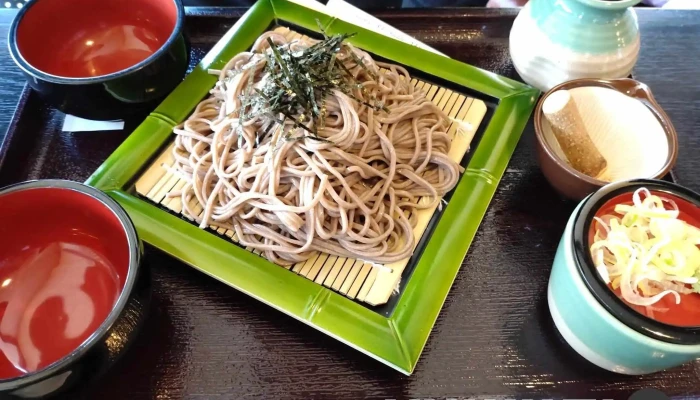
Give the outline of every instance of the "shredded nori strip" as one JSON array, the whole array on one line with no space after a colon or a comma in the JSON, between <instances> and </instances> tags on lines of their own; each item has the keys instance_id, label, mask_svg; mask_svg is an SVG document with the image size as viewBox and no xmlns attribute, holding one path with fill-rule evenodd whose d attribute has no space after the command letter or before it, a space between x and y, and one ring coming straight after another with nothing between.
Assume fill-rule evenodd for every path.
<instances>
[{"instance_id":1,"label":"shredded nori strip","mask_svg":"<svg viewBox=\"0 0 700 400\"><path fill-rule=\"evenodd\" d=\"M265 68L268 78L254 87L251 73L248 88L241 96L241 104L239 126L247 120L261 116L267 116L282 125L289 121L294 128L302 129L310 134L292 137L289 131L283 135L284 140L299 140L307 137L324 142L328 141L318 136L317 127L325 127L326 109L326 98L334 90L338 90L358 102L377 111L389 112L386 107L374 98L363 100L352 94L357 89L365 93L364 86L353 77L349 70L358 66L375 79L377 74L367 68L361 59L348 49L353 65L349 68L338 59L338 53L343 49L344 41L355 34L338 34L329 36L322 30L324 39L305 49L292 51L289 44L278 46L269 38L270 52L262 52L266 62ZM263 137L269 134L270 128L262 133Z\"/></svg>"}]
</instances>

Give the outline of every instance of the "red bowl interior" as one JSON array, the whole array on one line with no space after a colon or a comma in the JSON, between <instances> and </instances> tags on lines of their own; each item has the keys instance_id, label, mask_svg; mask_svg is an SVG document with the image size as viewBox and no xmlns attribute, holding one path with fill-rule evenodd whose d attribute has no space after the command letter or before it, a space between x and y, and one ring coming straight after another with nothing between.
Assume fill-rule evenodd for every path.
<instances>
[{"instance_id":1,"label":"red bowl interior","mask_svg":"<svg viewBox=\"0 0 700 400\"><path fill-rule=\"evenodd\" d=\"M0 226L0 333L0 379L8 379L42 369L69 354L83 343L106 319L123 289L128 272L130 255L127 235L120 221L113 212L99 201L81 192L58 188L35 188L12 192L0 196L0 212L2 219Z\"/></svg>"},{"instance_id":2,"label":"red bowl interior","mask_svg":"<svg viewBox=\"0 0 700 400\"><path fill-rule=\"evenodd\" d=\"M174 0L41 0L29 5L17 27L17 45L20 53L26 62L42 72L60 77L81 78L101 76L124 70L146 59L163 46L174 30L177 22L177 8Z\"/></svg>"},{"instance_id":3,"label":"red bowl interior","mask_svg":"<svg viewBox=\"0 0 700 400\"><path fill-rule=\"evenodd\" d=\"M663 323L671 325L688 327L693 326L700 326L700 294L681 294L681 302L677 305L673 296L669 294L665 296L652 307L659 309L669 309L664 312L652 310L650 314L646 307L625 303L637 312ZM664 192L659 192L651 190L651 194L672 200L678 205L680 219L695 227L700 227L700 207L677 196ZM614 214L614 207L619 204L632 204L633 193L629 192L617 196L607 201L596 213L597 217ZM589 245L593 243L597 222L592 222L588 240ZM620 289L613 291L621 298Z\"/></svg>"}]
</instances>

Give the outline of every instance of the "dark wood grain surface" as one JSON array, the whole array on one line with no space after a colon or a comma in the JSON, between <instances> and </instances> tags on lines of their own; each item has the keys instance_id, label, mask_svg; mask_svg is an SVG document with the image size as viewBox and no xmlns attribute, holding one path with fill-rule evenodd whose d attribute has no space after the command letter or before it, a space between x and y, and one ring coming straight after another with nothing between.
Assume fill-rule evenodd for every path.
<instances>
[{"instance_id":1,"label":"dark wood grain surface","mask_svg":"<svg viewBox=\"0 0 700 400\"><path fill-rule=\"evenodd\" d=\"M546 307L545 294L551 264L564 224L575 204L560 199L547 184L535 163L532 125L526 130L451 291L413 376L407 377L314 330L148 247L146 258L153 266L154 292L151 316L134 347L100 384L84 390L82 396L89 399L232 399L247 396L258 398L430 398L459 397L516 398L626 398L637 389L653 386L673 395L700 398L700 362L652 375L632 377L609 373L589 364L572 351L557 334ZM680 156L676 170L680 183L699 192L700 108L700 12L639 10L643 47L635 77L649 84L680 133ZM129 132L66 134L60 132L61 115L31 96L26 101L39 110L32 121L23 122L18 148L12 148L0 175L2 183L30 178L58 177L83 181L124 138ZM508 35L515 12L486 10L443 10L439 11L399 11L378 14L382 19L458 59L504 75L516 77L508 56ZM5 132L23 86L22 78L3 45L0 51L0 136ZM190 17L187 28L197 60L237 18L239 11L229 10L226 18ZM13 13L0 11L0 30L5 36Z\"/></svg>"}]
</instances>

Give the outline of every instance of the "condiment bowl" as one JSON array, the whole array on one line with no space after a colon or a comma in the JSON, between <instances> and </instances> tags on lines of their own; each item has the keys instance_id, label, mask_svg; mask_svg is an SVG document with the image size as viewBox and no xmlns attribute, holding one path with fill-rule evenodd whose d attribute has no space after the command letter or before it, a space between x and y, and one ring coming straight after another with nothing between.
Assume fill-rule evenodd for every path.
<instances>
[{"instance_id":1,"label":"condiment bowl","mask_svg":"<svg viewBox=\"0 0 700 400\"><path fill-rule=\"evenodd\" d=\"M700 326L678 326L662 323L634 310L616 295L599 276L589 251L589 235L593 218L603 205L620 195L629 194L643 186L653 192L660 192L685 203L688 211L695 218L700 218L700 195L677 185L665 181L640 179L608 184L580 202L567 223L554 260L547 292L549 309L557 329L573 349L586 359L602 368L619 373L633 375L651 373L683 364L700 356Z\"/></svg>"},{"instance_id":2,"label":"condiment bowl","mask_svg":"<svg viewBox=\"0 0 700 400\"><path fill-rule=\"evenodd\" d=\"M151 297L150 271L142 262L142 247L135 229L126 212L105 193L80 183L57 180L44 180L21 183L0 189L0 206L3 222L0 227L0 305L0 398L36 398L80 390L76 385L85 385L95 381L122 355L135 338L146 317Z\"/></svg>"},{"instance_id":3,"label":"condiment bowl","mask_svg":"<svg viewBox=\"0 0 700 400\"><path fill-rule=\"evenodd\" d=\"M10 54L27 78L28 84L49 103L63 112L90 119L108 120L121 118L153 109L184 78L188 65L188 49L182 33L185 13L181 0L134 0L127 3L117 0L30 0L21 9L12 23L8 37Z\"/></svg>"},{"instance_id":4,"label":"condiment bowl","mask_svg":"<svg viewBox=\"0 0 700 400\"><path fill-rule=\"evenodd\" d=\"M666 175L675 164L678 152L677 134L669 118L654 98L647 85L632 79L605 80L588 78L569 81L556 86L542 96L534 112L534 121L536 136L537 159L543 174L555 190L565 197L578 201L610 182L640 178L659 179ZM568 90L574 99L590 138L607 161L607 181L586 175L574 169L568 162L549 126L549 122L543 113L542 108L549 95L559 90Z\"/></svg>"}]
</instances>

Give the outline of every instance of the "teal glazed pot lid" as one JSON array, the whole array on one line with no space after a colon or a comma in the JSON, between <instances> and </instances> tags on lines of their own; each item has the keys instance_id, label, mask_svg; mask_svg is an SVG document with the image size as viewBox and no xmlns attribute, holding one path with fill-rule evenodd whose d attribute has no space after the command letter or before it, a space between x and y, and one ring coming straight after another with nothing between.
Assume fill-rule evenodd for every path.
<instances>
[{"instance_id":1,"label":"teal glazed pot lid","mask_svg":"<svg viewBox=\"0 0 700 400\"><path fill-rule=\"evenodd\" d=\"M590 196L584 203L575 218L573 230L573 241L574 261L577 269L586 286L597 301L612 315L618 320L630 328L648 337L664 342L685 345L695 345L700 344L700 326L680 326L667 324L653 319L634 310L613 292L598 274L590 251L589 234L593 217L608 201L620 195L632 192L640 188L644 187L653 192L664 193L680 199L700 208L700 195L690 190L675 184L658 180L639 179L630 181L614 183L606 186Z\"/></svg>"},{"instance_id":2,"label":"teal glazed pot lid","mask_svg":"<svg viewBox=\"0 0 700 400\"><path fill-rule=\"evenodd\" d=\"M642 1L640 0L579 0L579 2L589 5L596 8L606 9L613 10L620 10L628 8L636 5Z\"/></svg>"}]
</instances>

